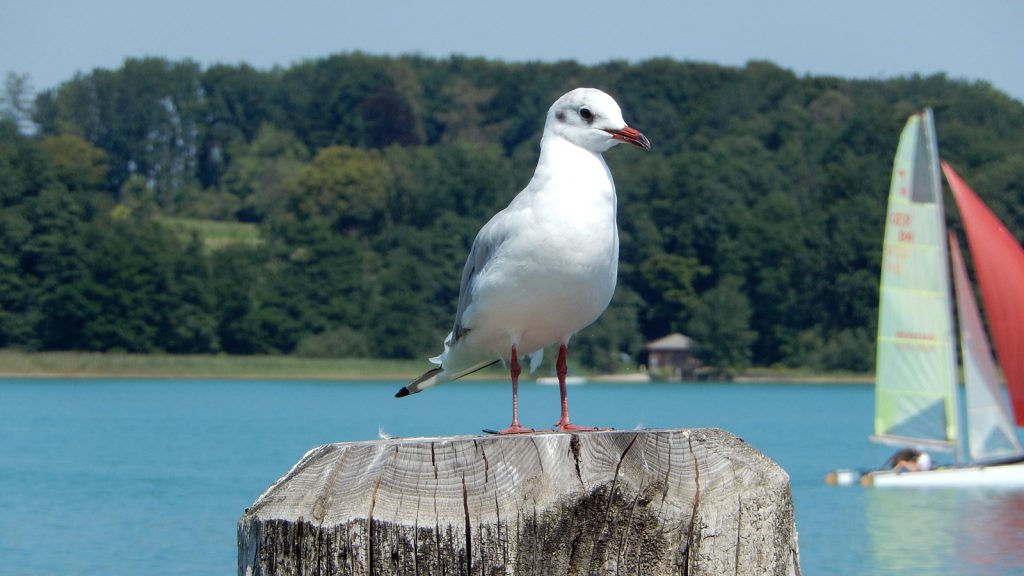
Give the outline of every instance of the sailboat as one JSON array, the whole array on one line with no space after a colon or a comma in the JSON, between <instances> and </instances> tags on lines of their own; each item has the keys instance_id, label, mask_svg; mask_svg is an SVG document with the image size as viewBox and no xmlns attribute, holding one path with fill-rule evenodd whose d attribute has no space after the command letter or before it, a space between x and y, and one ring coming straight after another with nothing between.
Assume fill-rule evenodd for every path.
<instances>
[{"instance_id":1,"label":"sailboat","mask_svg":"<svg viewBox=\"0 0 1024 576\"><path fill-rule=\"evenodd\" d=\"M913 472L873 471L861 476L861 484L877 486L1010 486L1024 488L1024 454L1013 424L1024 425L1024 276L1024 251L1003 225L948 165L940 164L932 111L927 109L910 117L901 135L892 173L883 246L876 366L875 442L930 451L954 452L957 465ZM963 222L1009 392L1015 403L1011 407L1002 388L958 243L946 229L940 173L940 165L950 185ZM963 363L966 411L959 406L958 340ZM845 469L828 475L829 483L851 483L858 474ZM953 272L959 333L955 329L949 265Z\"/></svg>"}]
</instances>

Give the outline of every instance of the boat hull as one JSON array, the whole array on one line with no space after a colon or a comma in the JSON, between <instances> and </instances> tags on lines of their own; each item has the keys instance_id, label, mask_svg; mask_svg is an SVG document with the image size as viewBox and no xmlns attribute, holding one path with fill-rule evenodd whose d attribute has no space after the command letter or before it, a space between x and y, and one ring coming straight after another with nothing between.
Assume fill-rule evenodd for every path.
<instances>
[{"instance_id":1,"label":"boat hull","mask_svg":"<svg viewBox=\"0 0 1024 576\"><path fill-rule=\"evenodd\" d=\"M586 377L582 376L569 376L565 378L566 385L581 385L586 383L587 381ZM538 385L558 385L559 383L557 377L539 377L535 380Z\"/></svg>"},{"instance_id":2,"label":"boat hull","mask_svg":"<svg viewBox=\"0 0 1024 576\"><path fill-rule=\"evenodd\" d=\"M1024 463L1016 463L988 466L971 466L944 468L926 471L907 472L877 471L864 474L861 479L861 485L879 487L906 487L910 488L927 487L991 487L1024 489Z\"/></svg>"}]
</instances>

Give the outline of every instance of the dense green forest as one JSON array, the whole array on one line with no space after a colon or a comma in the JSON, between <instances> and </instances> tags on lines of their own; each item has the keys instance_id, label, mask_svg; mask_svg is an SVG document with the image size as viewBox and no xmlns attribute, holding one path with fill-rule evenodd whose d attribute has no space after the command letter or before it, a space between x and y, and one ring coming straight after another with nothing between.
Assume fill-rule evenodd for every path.
<instances>
[{"instance_id":1,"label":"dense green forest","mask_svg":"<svg viewBox=\"0 0 1024 576\"><path fill-rule=\"evenodd\" d=\"M531 177L546 109L561 93L580 85L600 87L618 98L627 121L651 137L651 154L607 153L619 190L620 283L609 312L575 339L574 360L594 369L613 370L637 355L645 341L678 330L698 340L706 363L728 370L771 365L862 371L871 370L885 199L898 134L907 116L927 105L935 110L941 151L1019 237L1024 236L1024 105L990 87L936 76L864 81L799 76L764 61L737 68L664 60L584 66L570 62L514 64L456 57L444 60L345 54L272 70L148 58L127 60L120 69L86 72L30 99L17 78L8 78L0 135L0 347L17 349L334 356L421 357L435 354L452 322L462 264L474 235Z\"/></svg>"}]
</instances>

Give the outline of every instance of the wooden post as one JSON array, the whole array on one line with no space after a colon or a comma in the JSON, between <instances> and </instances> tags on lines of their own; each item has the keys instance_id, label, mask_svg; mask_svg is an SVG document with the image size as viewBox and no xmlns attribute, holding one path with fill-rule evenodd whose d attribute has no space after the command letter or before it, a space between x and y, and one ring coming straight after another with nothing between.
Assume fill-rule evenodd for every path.
<instances>
[{"instance_id":1,"label":"wooden post","mask_svg":"<svg viewBox=\"0 0 1024 576\"><path fill-rule=\"evenodd\" d=\"M799 556L789 477L779 466L732 434L718 429L678 429L402 439L330 444L311 450L244 513L238 524L238 568L240 576L279 574L310 575L612 575L799 575Z\"/></svg>"}]
</instances>

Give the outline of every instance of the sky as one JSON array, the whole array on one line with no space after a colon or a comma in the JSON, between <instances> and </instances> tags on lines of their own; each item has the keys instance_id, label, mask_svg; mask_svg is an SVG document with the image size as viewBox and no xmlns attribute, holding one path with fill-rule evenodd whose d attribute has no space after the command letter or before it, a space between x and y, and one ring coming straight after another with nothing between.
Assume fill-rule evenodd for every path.
<instances>
[{"instance_id":1,"label":"sky","mask_svg":"<svg viewBox=\"0 0 1024 576\"><path fill-rule=\"evenodd\" d=\"M1024 1L1016 0L690 0L633 2L604 0L517 0L513 2L381 0L348 1L342 0L163 0L1 0L0 5L0 74L28 74L34 90L44 90L96 68L117 69L126 57L160 56L173 60L189 58L204 65L248 63L262 70L354 50L383 55L417 54L443 58L454 54L518 62L575 60L588 65L614 60L637 62L656 57L737 66L752 60L768 60L797 73L865 79L882 79L913 74L944 73L953 79L982 80L1024 103Z\"/></svg>"}]
</instances>

